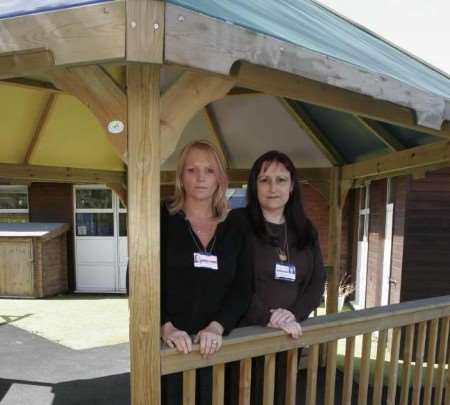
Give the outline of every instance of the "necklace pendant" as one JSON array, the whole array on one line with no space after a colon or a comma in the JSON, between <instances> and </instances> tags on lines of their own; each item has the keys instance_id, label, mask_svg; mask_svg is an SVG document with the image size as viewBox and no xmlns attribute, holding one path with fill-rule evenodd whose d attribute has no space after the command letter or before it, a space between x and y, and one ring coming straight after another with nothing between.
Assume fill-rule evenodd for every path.
<instances>
[{"instance_id":1,"label":"necklace pendant","mask_svg":"<svg viewBox=\"0 0 450 405\"><path fill-rule=\"evenodd\" d=\"M279 253L279 259L284 262L287 261L287 256L285 252L281 251Z\"/></svg>"}]
</instances>

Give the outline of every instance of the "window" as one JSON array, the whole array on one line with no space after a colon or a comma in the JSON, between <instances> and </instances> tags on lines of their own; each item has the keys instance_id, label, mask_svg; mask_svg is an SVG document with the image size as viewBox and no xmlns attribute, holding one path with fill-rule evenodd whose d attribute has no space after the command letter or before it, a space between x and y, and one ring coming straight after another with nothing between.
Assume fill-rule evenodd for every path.
<instances>
[{"instance_id":1,"label":"window","mask_svg":"<svg viewBox=\"0 0 450 405\"><path fill-rule=\"evenodd\" d=\"M0 187L0 222L5 222L9 223L16 222L28 222L29 218L28 190L28 186L18 186L4 185Z\"/></svg>"}]
</instances>

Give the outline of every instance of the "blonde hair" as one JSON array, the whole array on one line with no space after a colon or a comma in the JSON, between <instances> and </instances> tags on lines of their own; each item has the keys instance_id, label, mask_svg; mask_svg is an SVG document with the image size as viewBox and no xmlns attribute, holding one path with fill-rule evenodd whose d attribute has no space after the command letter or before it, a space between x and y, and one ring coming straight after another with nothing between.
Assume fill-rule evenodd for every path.
<instances>
[{"instance_id":1,"label":"blonde hair","mask_svg":"<svg viewBox=\"0 0 450 405\"><path fill-rule=\"evenodd\" d=\"M200 150L209 153L213 161L216 163L218 170L217 174L218 186L213 196L212 204L213 214L216 218L224 218L228 209L228 205L226 197L226 192L228 185L228 177L226 171L226 164L223 154L217 148L217 147L207 140L198 140L185 145L181 151L178 159L175 178L175 188L172 201L168 205L168 209L171 214L175 214L183 209L185 201L185 192L183 188L182 180L183 172L189 152L194 149Z\"/></svg>"}]
</instances>

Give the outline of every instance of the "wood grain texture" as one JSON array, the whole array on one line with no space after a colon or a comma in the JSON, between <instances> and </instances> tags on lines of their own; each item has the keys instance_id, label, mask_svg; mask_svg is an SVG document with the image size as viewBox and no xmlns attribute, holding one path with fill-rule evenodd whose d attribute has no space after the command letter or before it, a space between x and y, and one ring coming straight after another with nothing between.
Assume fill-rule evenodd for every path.
<instances>
[{"instance_id":1,"label":"wood grain texture","mask_svg":"<svg viewBox=\"0 0 450 405\"><path fill-rule=\"evenodd\" d=\"M263 405L273 405L274 400L275 380L275 371L276 357L276 353L270 353L265 356L264 363L263 401Z\"/></svg>"},{"instance_id":2,"label":"wood grain texture","mask_svg":"<svg viewBox=\"0 0 450 405\"><path fill-rule=\"evenodd\" d=\"M53 56L49 51L37 50L36 51L26 52L28 53L0 55L0 79L15 78L30 74L34 74L45 71L54 67L54 61Z\"/></svg>"},{"instance_id":3,"label":"wood grain texture","mask_svg":"<svg viewBox=\"0 0 450 405\"><path fill-rule=\"evenodd\" d=\"M100 123L109 142L118 156L123 162L127 162L127 101L126 96L119 86L103 68L97 65L91 65L78 67L54 69L47 72L47 77L52 81L55 86L76 97L84 104L88 107ZM124 126L123 132L118 133L110 133L108 129L108 124L112 121L120 121Z\"/></svg>"},{"instance_id":4,"label":"wood grain texture","mask_svg":"<svg viewBox=\"0 0 450 405\"><path fill-rule=\"evenodd\" d=\"M423 364L423 360L427 327L427 322L421 322L419 325L417 339L415 358L415 362L413 380L413 386L412 405L419 405L421 402L421 392L422 382Z\"/></svg>"},{"instance_id":5,"label":"wood grain texture","mask_svg":"<svg viewBox=\"0 0 450 405\"><path fill-rule=\"evenodd\" d=\"M27 53L45 49L52 53L55 66L72 64L102 62L117 60L123 60L125 56L125 0L118 0L113 2L75 7L43 13L39 13L0 20L0 37L9 39L0 42L0 55L6 53Z\"/></svg>"},{"instance_id":6,"label":"wood grain texture","mask_svg":"<svg viewBox=\"0 0 450 405\"><path fill-rule=\"evenodd\" d=\"M183 400L182 405L196 405L196 370L189 370L184 372L183 373L183 388L182 386L183 394Z\"/></svg>"},{"instance_id":7,"label":"wood grain texture","mask_svg":"<svg viewBox=\"0 0 450 405\"><path fill-rule=\"evenodd\" d=\"M438 368L436 371L436 378L434 398L434 405L441 405L443 398L443 392L445 385L445 369L447 349L450 352L448 349L448 338L450 330L450 317L446 317L441 319L439 339L439 349L437 358Z\"/></svg>"},{"instance_id":8,"label":"wood grain texture","mask_svg":"<svg viewBox=\"0 0 450 405\"><path fill-rule=\"evenodd\" d=\"M174 151L180 139L184 129L191 119L207 105L216 100L223 98L235 84L235 80L230 78L207 75L197 72L185 72L181 76L163 95L161 99L161 138L162 142L161 153L161 161L164 162Z\"/></svg>"},{"instance_id":9,"label":"wood grain texture","mask_svg":"<svg viewBox=\"0 0 450 405\"><path fill-rule=\"evenodd\" d=\"M344 376L342 398L342 405L351 405L352 401L353 376L354 372L354 364L355 342L355 337L351 336L346 339L345 361L344 366Z\"/></svg>"},{"instance_id":10,"label":"wood grain texture","mask_svg":"<svg viewBox=\"0 0 450 405\"><path fill-rule=\"evenodd\" d=\"M327 354L326 359L327 363L326 368L325 393L325 405L333 405L335 402L336 365L337 359L337 340L333 340L327 344Z\"/></svg>"},{"instance_id":11,"label":"wood grain texture","mask_svg":"<svg viewBox=\"0 0 450 405\"><path fill-rule=\"evenodd\" d=\"M311 405L316 404L317 392L317 381L319 349L319 345L316 344L311 346L308 354L307 373L306 401L306 404Z\"/></svg>"},{"instance_id":12,"label":"wood grain texture","mask_svg":"<svg viewBox=\"0 0 450 405\"><path fill-rule=\"evenodd\" d=\"M381 405L382 397L383 383L384 369L386 349L387 339L387 330L383 330L379 332L377 344L377 355L376 360L374 381L373 388L373 396L372 405Z\"/></svg>"},{"instance_id":13,"label":"wood grain texture","mask_svg":"<svg viewBox=\"0 0 450 405\"><path fill-rule=\"evenodd\" d=\"M56 94L50 94L35 128L24 158L23 161L24 164L29 164L32 159L33 154L41 138L43 132L50 119L52 110L56 102Z\"/></svg>"},{"instance_id":14,"label":"wood grain texture","mask_svg":"<svg viewBox=\"0 0 450 405\"><path fill-rule=\"evenodd\" d=\"M251 389L251 381L252 359L250 358L246 358L240 361L239 388L239 405L250 405Z\"/></svg>"},{"instance_id":15,"label":"wood grain texture","mask_svg":"<svg viewBox=\"0 0 450 405\"><path fill-rule=\"evenodd\" d=\"M407 405L408 403L410 383L411 366L412 356L415 325L410 325L406 327L405 336L405 341L403 349L403 362L401 384L400 405Z\"/></svg>"},{"instance_id":16,"label":"wood grain texture","mask_svg":"<svg viewBox=\"0 0 450 405\"><path fill-rule=\"evenodd\" d=\"M391 347L391 354L389 368L389 374L388 389L387 396L386 405L395 405L397 388L398 365L400 350L401 328L395 328L393 331Z\"/></svg>"},{"instance_id":17,"label":"wood grain texture","mask_svg":"<svg viewBox=\"0 0 450 405\"><path fill-rule=\"evenodd\" d=\"M164 29L165 21L164 15L165 11L165 2L160 0L126 0L127 25L126 30L126 59L130 62L140 62L162 64L163 60Z\"/></svg>"},{"instance_id":18,"label":"wood grain texture","mask_svg":"<svg viewBox=\"0 0 450 405\"><path fill-rule=\"evenodd\" d=\"M285 405L295 405L296 403L297 382L298 364L298 350L294 349L287 352L287 365L286 370L287 368L286 385L286 392Z\"/></svg>"},{"instance_id":19,"label":"wood grain texture","mask_svg":"<svg viewBox=\"0 0 450 405\"><path fill-rule=\"evenodd\" d=\"M358 400L358 405L364 405L367 403L368 387L369 383L370 365L370 355L371 351L372 337L371 333L363 334L363 341L361 362L360 369L359 383Z\"/></svg>"},{"instance_id":20,"label":"wood grain texture","mask_svg":"<svg viewBox=\"0 0 450 405\"><path fill-rule=\"evenodd\" d=\"M160 404L160 222L160 170L159 159L160 137L159 129L160 93L159 89L160 75L160 65L129 64L128 69L128 116L129 120L128 143L128 181L129 193L128 208L129 232L130 316L131 398L133 404Z\"/></svg>"},{"instance_id":21,"label":"wood grain texture","mask_svg":"<svg viewBox=\"0 0 450 405\"><path fill-rule=\"evenodd\" d=\"M213 392L212 405L224 405L225 381L225 364L218 364L213 367Z\"/></svg>"},{"instance_id":22,"label":"wood grain texture","mask_svg":"<svg viewBox=\"0 0 450 405\"><path fill-rule=\"evenodd\" d=\"M50 182L73 183L98 183L102 184L109 183L118 183L122 184L126 183L125 173L120 171L95 170L64 167L31 165L23 165L0 163L0 179L21 180L36 182Z\"/></svg>"},{"instance_id":23,"label":"wood grain texture","mask_svg":"<svg viewBox=\"0 0 450 405\"><path fill-rule=\"evenodd\" d=\"M431 402L433 383L434 367L436 359L436 349L439 323L439 319L434 319L430 321L430 330L428 336L427 364L427 368L424 385L423 405L430 405Z\"/></svg>"}]
</instances>

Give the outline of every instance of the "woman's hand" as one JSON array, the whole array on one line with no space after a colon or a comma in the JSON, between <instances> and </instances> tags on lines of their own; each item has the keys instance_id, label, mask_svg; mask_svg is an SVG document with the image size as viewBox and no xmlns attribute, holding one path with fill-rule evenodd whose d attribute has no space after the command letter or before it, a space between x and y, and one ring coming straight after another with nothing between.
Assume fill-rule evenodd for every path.
<instances>
[{"instance_id":1,"label":"woman's hand","mask_svg":"<svg viewBox=\"0 0 450 405\"><path fill-rule=\"evenodd\" d=\"M168 322L161 327L161 338L168 346L172 348L176 348L178 352L186 354L192 351L192 341L190 336L184 331L178 329L170 322Z\"/></svg>"},{"instance_id":2,"label":"woman's hand","mask_svg":"<svg viewBox=\"0 0 450 405\"><path fill-rule=\"evenodd\" d=\"M268 327L281 328L284 324L296 321L296 319L293 313L286 309L280 308L276 309L270 309L271 315Z\"/></svg>"},{"instance_id":3,"label":"woman's hand","mask_svg":"<svg viewBox=\"0 0 450 405\"><path fill-rule=\"evenodd\" d=\"M198 332L194 339L194 343L200 343L200 353L205 357L213 354L221 348L222 344L222 336L224 329L221 324L213 320L206 328Z\"/></svg>"},{"instance_id":4,"label":"woman's hand","mask_svg":"<svg viewBox=\"0 0 450 405\"><path fill-rule=\"evenodd\" d=\"M302 337L302 330L301 326L298 322L294 321L292 321L285 324L284 324L279 327L281 329L291 336L292 338L296 339L300 338L301 335Z\"/></svg>"}]
</instances>

